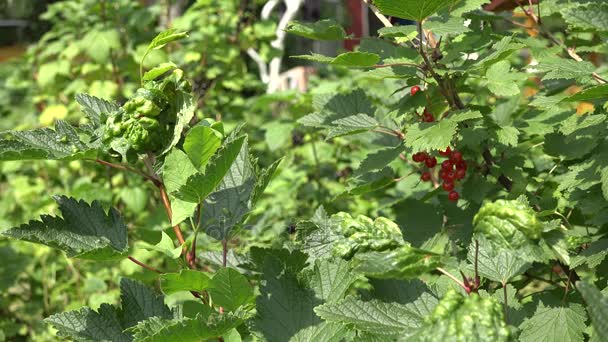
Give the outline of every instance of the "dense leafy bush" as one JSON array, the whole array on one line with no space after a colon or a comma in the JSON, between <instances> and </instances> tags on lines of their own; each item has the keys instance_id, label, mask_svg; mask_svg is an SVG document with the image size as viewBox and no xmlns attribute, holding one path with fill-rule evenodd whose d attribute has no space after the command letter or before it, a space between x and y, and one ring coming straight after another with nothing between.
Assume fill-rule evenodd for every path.
<instances>
[{"instance_id":1,"label":"dense leafy bush","mask_svg":"<svg viewBox=\"0 0 608 342\"><path fill-rule=\"evenodd\" d=\"M15 330L41 315L57 335L76 340L143 341L183 340L362 341L604 341L608 335L607 260L608 168L605 155L607 82L601 56L606 48L608 6L600 1L543 0L539 6L523 5L512 12L494 13L482 9L483 0L364 1L384 24L377 37L363 39L357 50L333 56L314 54L294 57L319 64L323 76L307 94L277 93L231 100L232 94L251 91L250 76L237 80L246 63L238 52L271 39L272 24L259 22L245 29L236 17L210 16L211 26L199 26L193 13L242 10L233 2L198 1L171 29L156 35L123 72L131 85L103 100L98 94L74 96L83 115L74 114L70 124L53 114L54 127L5 131L0 142L0 159L10 192L23 183L38 197L47 183L54 192L66 188L69 195L53 196L55 203L28 209L28 214L41 214L41 218L2 231L3 236L44 245L65 252L65 260L49 249L39 249L44 258L52 254L62 278L55 285L43 260L28 266L37 282L25 283L42 289L43 310L26 316L23 282L3 279L5 310L18 318L0 320L5 336L29 335ZM309 39L339 41L350 38L336 21L325 20L315 23L291 22L286 31ZM16 242L0 247L11 263L0 270L9 279L26 267L22 243ZM84 176L84 191L62 179L70 173L56 164L67 163L78 173L81 161L100 165ZM33 168L28 175L19 175L20 160L53 160L52 168ZM228 111L244 109L251 128L219 119ZM185 65L145 58L165 47ZM49 297L84 298L102 295L79 306L62 305ZM196 90L222 84L213 101ZM83 285L83 293L62 296L61 291ZM396 26L388 17L407 19L417 24ZM190 63L207 55L215 67ZM53 339L39 327L29 336ZM232 39L215 39L218 31ZM249 34L262 31L261 40ZM60 213L48 215L56 205ZM202 42L210 45L197 52Z\"/></svg>"}]
</instances>

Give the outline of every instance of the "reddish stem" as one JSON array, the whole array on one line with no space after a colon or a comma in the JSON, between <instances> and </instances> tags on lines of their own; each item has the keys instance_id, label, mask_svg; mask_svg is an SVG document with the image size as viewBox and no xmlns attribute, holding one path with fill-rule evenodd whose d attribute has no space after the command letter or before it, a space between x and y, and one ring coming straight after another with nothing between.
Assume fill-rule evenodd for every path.
<instances>
[{"instance_id":1,"label":"reddish stem","mask_svg":"<svg viewBox=\"0 0 608 342\"><path fill-rule=\"evenodd\" d=\"M148 270L158 273L163 273L157 269L142 262L131 256L127 256L129 257L127 258L136 264Z\"/></svg>"}]
</instances>

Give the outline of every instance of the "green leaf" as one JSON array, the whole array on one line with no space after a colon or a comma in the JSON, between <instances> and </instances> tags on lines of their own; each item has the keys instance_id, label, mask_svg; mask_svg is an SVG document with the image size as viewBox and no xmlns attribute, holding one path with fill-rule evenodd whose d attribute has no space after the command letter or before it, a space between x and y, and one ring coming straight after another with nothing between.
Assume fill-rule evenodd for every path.
<instances>
[{"instance_id":1,"label":"green leaf","mask_svg":"<svg viewBox=\"0 0 608 342\"><path fill-rule=\"evenodd\" d=\"M58 335L71 338L80 341L132 341L132 336L124 331L140 322L153 317L159 319L172 319L172 314L168 307L164 305L162 296L158 296L144 285L134 280L123 278L120 283L122 309L103 303L97 312L87 307L82 308L78 310L59 313L46 318L45 321L58 330Z\"/></svg>"},{"instance_id":2,"label":"green leaf","mask_svg":"<svg viewBox=\"0 0 608 342\"><path fill-rule=\"evenodd\" d=\"M576 283L576 287L583 297L583 298L587 304L587 310L591 319L595 332L599 336L608 336L608 298L604 295L594 286L584 281L580 281Z\"/></svg>"},{"instance_id":3,"label":"green leaf","mask_svg":"<svg viewBox=\"0 0 608 342\"><path fill-rule=\"evenodd\" d=\"M251 205L254 206L258 201L261 197L264 191L272 179L278 167L282 160L282 157L274 162L267 168L262 170L257 176L257 180L251 196Z\"/></svg>"},{"instance_id":4,"label":"green leaf","mask_svg":"<svg viewBox=\"0 0 608 342\"><path fill-rule=\"evenodd\" d=\"M82 110L87 116L91 122L95 127L99 126L103 123L101 121L102 115L106 115L121 108L116 103L107 101L84 93L80 93L75 96L76 100L81 107Z\"/></svg>"},{"instance_id":5,"label":"green leaf","mask_svg":"<svg viewBox=\"0 0 608 342\"><path fill-rule=\"evenodd\" d=\"M155 79L169 71L178 68L176 67L178 66L171 62L164 62L148 71L144 74L142 79L145 81L150 81Z\"/></svg>"},{"instance_id":6,"label":"green leaf","mask_svg":"<svg viewBox=\"0 0 608 342\"><path fill-rule=\"evenodd\" d=\"M426 18L442 9L451 5L457 1L455 0L431 0L409 1L381 0L374 0L373 4L379 9L381 13L386 15L416 21L422 21Z\"/></svg>"},{"instance_id":7,"label":"green leaf","mask_svg":"<svg viewBox=\"0 0 608 342\"><path fill-rule=\"evenodd\" d=\"M16 239L38 243L62 250L70 257L95 260L110 260L124 258L128 251L126 226L122 221L117 210L112 208L106 215L100 203L95 201L90 205L85 202L63 196L56 196L55 199L64 218L43 215L40 221L32 221L28 223L2 232L2 235Z\"/></svg>"},{"instance_id":8,"label":"green leaf","mask_svg":"<svg viewBox=\"0 0 608 342\"><path fill-rule=\"evenodd\" d=\"M193 175L197 173L197 170L188 157L184 152L174 147L166 157L163 166L162 178L168 193L173 193L186 184L189 178Z\"/></svg>"},{"instance_id":9,"label":"green leaf","mask_svg":"<svg viewBox=\"0 0 608 342\"><path fill-rule=\"evenodd\" d=\"M452 113L447 117L438 122L430 123L417 123L409 126L406 132L405 139L406 146L411 147L414 151L435 150L443 150L447 146L451 145L452 140L457 131L458 123L469 120L483 117L479 111L464 110Z\"/></svg>"},{"instance_id":10,"label":"green leaf","mask_svg":"<svg viewBox=\"0 0 608 342\"><path fill-rule=\"evenodd\" d=\"M265 340L271 342L282 342L289 341L304 328L321 325L322 321L316 315L312 309L320 303L311 290L300 284L295 275L285 269L281 261L275 257L266 257L263 266L262 284L260 288L261 295L257 297L256 304L257 313L253 323L253 331Z\"/></svg>"},{"instance_id":11,"label":"green leaf","mask_svg":"<svg viewBox=\"0 0 608 342\"><path fill-rule=\"evenodd\" d=\"M160 276L162 292L168 295L181 291L195 291L199 292L208 288L211 282L211 278L204 273L199 271L185 269L177 273L167 273Z\"/></svg>"},{"instance_id":12,"label":"green leaf","mask_svg":"<svg viewBox=\"0 0 608 342\"><path fill-rule=\"evenodd\" d=\"M246 277L233 268L226 267L217 271L213 277L209 285L208 291L212 299L214 304L222 307L228 311L232 311L249 302L254 298L253 289Z\"/></svg>"},{"instance_id":13,"label":"green leaf","mask_svg":"<svg viewBox=\"0 0 608 342\"><path fill-rule=\"evenodd\" d=\"M571 258L571 268L576 268L586 263L590 268L595 268L605 259L608 254L608 239L601 239L592 243L584 250L580 254L575 256Z\"/></svg>"},{"instance_id":14,"label":"green leaf","mask_svg":"<svg viewBox=\"0 0 608 342\"><path fill-rule=\"evenodd\" d=\"M7 137L0 139L0 161L15 160L50 159L51 160L75 160L95 157L97 153L96 146L86 144L80 140L79 131L62 120L57 120L55 124L55 129L45 128L41 128L23 131L13 131L5 132Z\"/></svg>"},{"instance_id":15,"label":"green leaf","mask_svg":"<svg viewBox=\"0 0 608 342\"><path fill-rule=\"evenodd\" d=\"M523 273L531 266L530 263L519 256L517 251L505 249L496 250L487 241L483 236L479 236L478 240L479 246L477 258L478 266L478 271L481 276L500 283L504 285L508 283L513 277ZM475 240L469 246L468 255L468 259L472 266L475 264Z\"/></svg>"},{"instance_id":16,"label":"green leaf","mask_svg":"<svg viewBox=\"0 0 608 342\"><path fill-rule=\"evenodd\" d=\"M519 337L519 341L526 342L551 341L573 342L578 341L583 341L583 333L586 328L586 317L584 309L581 305L572 303L567 306L548 307L543 304L543 302L539 302L538 306L533 316L527 319L520 325L521 333Z\"/></svg>"},{"instance_id":17,"label":"green leaf","mask_svg":"<svg viewBox=\"0 0 608 342\"><path fill-rule=\"evenodd\" d=\"M302 59L334 65L350 67L371 67L376 65L380 60L380 56L376 54L372 53L362 52L347 52L339 55L334 58L321 55L317 54L293 56L293 58L297 58Z\"/></svg>"},{"instance_id":18,"label":"green leaf","mask_svg":"<svg viewBox=\"0 0 608 342\"><path fill-rule=\"evenodd\" d=\"M200 220L200 224L203 228L206 234L218 240L227 239L234 228L241 224L249 212L252 208L251 198L256 182L256 177L250 157L248 145L246 139L242 144L240 152L234 160L228 171L215 190L205 200L203 204L202 213Z\"/></svg>"},{"instance_id":19,"label":"green leaf","mask_svg":"<svg viewBox=\"0 0 608 342\"><path fill-rule=\"evenodd\" d=\"M442 256L437 254L412 247L406 245L390 251L359 253L355 255L354 260L356 266L355 270L375 278L388 278L407 279L419 277L422 274L430 272L443 265Z\"/></svg>"},{"instance_id":20,"label":"green leaf","mask_svg":"<svg viewBox=\"0 0 608 342\"><path fill-rule=\"evenodd\" d=\"M465 24L465 18L459 17L450 16L448 19L435 17L425 22L424 29L432 32L437 35L450 35L455 36L467 32L471 31Z\"/></svg>"},{"instance_id":21,"label":"green leaf","mask_svg":"<svg viewBox=\"0 0 608 342\"><path fill-rule=\"evenodd\" d=\"M232 141L231 141L220 148L211 159L206 168L204 173L197 173L188 178L186 184L181 187L174 195L182 200L195 203L202 203L205 199L220 183L229 170L231 166L237 157L245 140L245 136L242 136Z\"/></svg>"},{"instance_id":22,"label":"green leaf","mask_svg":"<svg viewBox=\"0 0 608 342\"><path fill-rule=\"evenodd\" d=\"M450 288L443 296L430 315L425 318L425 323L422 328L415 333L411 340L416 341L460 341L483 342L505 342L510 341L510 331L507 327L503 314L503 309L495 298L489 297L483 297L477 294L466 296Z\"/></svg>"},{"instance_id":23,"label":"green leaf","mask_svg":"<svg viewBox=\"0 0 608 342\"><path fill-rule=\"evenodd\" d=\"M168 194L173 193L186 184L189 177L197 173L197 170L184 152L176 148L173 148L166 157L163 166L163 170L162 177ZM171 203L172 215L171 224L175 225L180 223L192 215L198 203L187 202L169 195Z\"/></svg>"},{"instance_id":24,"label":"green leaf","mask_svg":"<svg viewBox=\"0 0 608 342\"><path fill-rule=\"evenodd\" d=\"M344 299L333 303L324 304L316 307L315 312L326 321L352 325L359 330L381 335L398 335L406 337L423 323L423 318L417 310L415 306L396 303L389 303L373 300L365 302L352 296L349 296Z\"/></svg>"},{"instance_id":25,"label":"green leaf","mask_svg":"<svg viewBox=\"0 0 608 342\"><path fill-rule=\"evenodd\" d=\"M449 120L443 120L436 123L417 123L412 125L407 129L405 137L405 144L415 151L436 150L443 150L447 146L451 145L451 141L456 133L457 123Z\"/></svg>"},{"instance_id":26,"label":"green leaf","mask_svg":"<svg viewBox=\"0 0 608 342\"><path fill-rule=\"evenodd\" d=\"M542 80L561 79L567 79L586 80L590 79L592 74L596 70L592 63L585 61L580 62L569 59L554 57L549 57L541 60L535 68L546 73Z\"/></svg>"},{"instance_id":27,"label":"green leaf","mask_svg":"<svg viewBox=\"0 0 608 342\"><path fill-rule=\"evenodd\" d=\"M364 160L360 163L358 168L354 171L356 175L360 175L368 172L380 170L387 166L399 156L404 150L402 144L395 147L378 150L374 152L368 154Z\"/></svg>"},{"instance_id":28,"label":"green leaf","mask_svg":"<svg viewBox=\"0 0 608 342\"><path fill-rule=\"evenodd\" d=\"M196 126L189 130L184 142L183 148L192 162L192 163L200 172L204 172L205 168L211 157L221 145L221 134L212 128L205 126Z\"/></svg>"},{"instance_id":29,"label":"green leaf","mask_svg":"<svg viewBox=\"0 0 608 342\"><path fill-rule=\"evenodd\" d=\"M346 292L359 276L354 271L353 273L348 262L342 259L337 259L333 260L325 259L325 260L316 260L312 275L310 287L312 288L318 298L326 302L335 302L343 298Z\"/></svg>"},{"instance_id":30,"label":"green leaf","mask_svg":"<svg viewBox=\"0 0 608 342\"><path fill-rule=\"evenodd\" d=\"M521 75L510 72L510 63L505 60L496 63L489 67L486 73L486 76L488 80L488 89L498 96L512 96L516 95L520 92L517 81L521 79Z\"/></svg>"},{"instance_id":31,"label":"green leaf","mask_svg":"<svg viewBox=\"0 0 608 342\"><path fill-rule=\"evenodd\" d=\"M195 114L195 110L196 106L193 99L193 95L180 91L171 99L175 102L172 105L177 111L176 115L177 121L174 126L173 138L168 145L166 145L162 153L160 154L164 154L170 151L178 143L181 138L183 130L189 123Z\"/></svg>"},{"instance_id":32,"label":"green leaf","mask_svg":"<svg viewBox=\"0 0 608 342\"><path fill-rule=\"evenodd\" d=\"M396 37L403 37L414 38L417 34L417 29L415 25L403 25L401 26L385 27L378 29L378 33L380 37L385 37L389 38Z\"/></svg>"},{"instance_id":33,"label":"green leaf","mask_svg":"<svg viewBox=\"0 0 608 342\"><path fill-rule=\"evenodd\" d=\"M316 112L305 116L297 121L305 126L318 127L331 127L334 121L358 114L366 114L373 117L375 111L370 100L362 89L357 89L348 93L334 94L318 94L313 97L313 106Z\"/></svg>"},{"instance_id":34,"label":"green leaf","mask_svg":"<svg viewBox=\"0 0 608 342\"><path fill-rule=\"evenodd\" d=\"M227 312L223 314L212 313L209 317L199 313L195 318L173 319L163 319L154 317L140 323L129 330L134 333L134 342L162 342L169 341L192 342L208 341L212 340L217 341L218 337L223 335L242 324L244 320L244 315L241 311L237 313Z\"/></svg>"},{"instance_id":35,"label":"green leaf","mask_svg":"<svg viewBox=\"0 0 608 342\"><path fill-rule=\"evenodd\" d=\"M151 42L148 46L147 50L157 49L163 48L166 44L174 41L183 39L188 37L187 32L179 32L175 29L168 29L158 34Z\"/></svg>"},{"instance_id":36,"label":"green leaf","mask_svg":"<svg viewBox=\"0 0 608 342\"><path fill-rule=\"evenodd\" d=\"M564 6L560 11L564 19L570 26L587 30L600 31L608 31L608 4L601 2L595 2L597 3L579 4L575 4L568 6Z\"/></svg>"},{"instance_id":37,"label":"green leaf","mask_svg":"<svg viewBox=\"0 0 608 342\"><path fill-rule=\"evenodd\" d=\"M182 250L182 246L175 247L173 241L165 232L161 232L161 239L156 245L152 245L147 243L143 241L137 241L135 245L138 248L144 249L150 251L155 251L160 252L164 254L168 257L172 259L176 259L180 257Z\"/></svg>"},{"instance_id":38,"label":"green leaf","mask_svg":"<svg viewBox=\"0 0 608 342\"><path fill-rule=\"evenodd\" d=\"M315 341L332 342L351 341L355 339L353 332L347 326L340 324L323 322L323 323L301 329L288 341L293 342L306 342Z\"/></svg>"},{"instance_id":39,"label":"green leaf","mask_svg":"<svg viewBox=\"0 0 608 342\"><path fill-rule=\"evenodd\" d=\"M114 29L108 30L91 30L86 34L84 36L80 42L80 45L87 54L97 62L101 64L109 62L112 51L120 51L123 47L121 46L120 35L118 31Z\"/></svg>"},{"instance_id":40,"label":"green leaf","mask_svg":"<svg viewBox=\"0 0 608 342\"><path fill-rule=\"evenodd\" d=\"M164 303L164 297L153 292L152 290L141 283L127 278L122 278L120 284L122 310L120 315L123 327L127 328L135 325L140 322L152 317L170 318L174 315Z\"/></svg>"},{"instance_id":41,"label":"green leaf","mask_svg":"<svg viewBox=\"0 0 608 342\"><path fill-rule=\"evenodd\" d=\"M97 312L87 307L84 307L78 310L55 314L45 319L45 322L52 325L57 331L58 336L69 337L78 341L107 341L128 342L132 340L130 335L123 332L123 328L120 323L117 310L111 305L103 303L99 308Z\"/></svg>"},{"instance_id":42,"label":"green leaf","mask_svg":"<svg viewBox=\"0 0 608 342\"><path fill-rule=\"evenodd\" d=\"M335 20L327 19L312 23L302 23L295 21L290 22L287 26L286 31L293 34L316 40L342 40L346 38L346 33L342 27Z\"/></svg>"},{"instance_id":43,"label":"green leaf","mask_svg":"<svg viewBox=\"0 0 608 342\"><path fill-rule=\"evenodd\" d=\"M573 95L566 97L561 101L570 102L589 101L593 100L604 99L608 98L608 84L601 84L603 85L594 86L583 90Z\"/></svg>"},{"instance_id":44,"label":"green leaf","mask_svg":"<svg viewBox=\"0 0 608 342\"><path fill-rule=\"evenodd\" d=\"M510 36L505 36L499 41L495 43L491 48L495 51L490 52L486 55L481 57L478 61L473 67L486 67L497 62L505 59L509 57L513 52L518 51L527 46L526 45L518 42L513 42L514 38Z\"/></svg>"}]
</instances>

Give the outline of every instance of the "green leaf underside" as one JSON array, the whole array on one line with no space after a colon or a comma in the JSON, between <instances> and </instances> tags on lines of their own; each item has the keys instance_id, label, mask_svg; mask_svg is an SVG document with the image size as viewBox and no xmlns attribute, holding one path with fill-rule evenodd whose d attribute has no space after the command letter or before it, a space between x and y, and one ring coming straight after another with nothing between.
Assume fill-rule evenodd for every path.
<instances>
[{"instance_id":1,"label":"green leaf underside","mask_svg":"<svg viewBox=\"0 0 608 342\"><path fill-rule=\"evenodd\" d=\"M175 246L173 241L165 232L161 232L161 240L157 244L153 245L147 243L143 241L136 242L136 247L144 249L150 251L156 251L162 253L168 257L172 259L177 259L181 254L182 250L182 246Z\"/></svg>"},{"instance_id":2,"label":"green leaf underside","mask_svg":"<svg viewBox=\"0 0 608 342\"><path fill-rule=\"evenodd\" d=\"M157 35L151 42L148 46L148 50L157 49L163 48L166 44L174 41L183 39L189 36L188 35L187 32L179 32L175 29L169 29L162 32Z\"/></svg>"},{"instance_id":3,"label":"green leaf underside","mask_svg":"<svg viewBox=\"0 0 608 342\"><path fill-rule=\"evenodd\" d=\"M378 0L374 0L373 3L380 11L384 15L417 21L421 21L440 10L456 2L456 0L431 0L409 1Z\"/></svg>"},{"instance_id":4,"label":"green leaf underside","mask_svg":"<svg viewBox=\"0 0 608 342\"><path fill-rule=\"evenodd\" d=\"M174 127L173 137L171 141L167 144L161 154L165 154L171 150L179 141L181 139L182 133L185 128L189 123L194 116L196 107L193 96L190 94L181 91L177 93L173 99L174 102L173 107L177 109L177 121Z\"/></svg>"},{"instance_id":5,"label":"green leaf underside","mask_svg":"<svg viewBox=\"0 0 608 342\"><path fill-rule=\"evenodd\" d=\"M127 240L127 229L118 212L113 208L106 214L99 202L95 201L90 205L85 202L63 196L56 196L55 199L64 218L45 215L41 217L41 221L31 221L27 224L4 231L3 235L17 239L38 243L62 250L70 257L97 260L110 260L125 257L128 251Z\"/></svg>"},{"instance_id":6,"label":"green leaf underside","mask_svg":"<svg viewBox=\"0 0 608 342\"><path fill-rule=\"evenodd\" d=\"M347 52L339 55L335 57L329 57L317 54L307 55L292 56L293 58L297 58L307 60L334 65L340 66L353 67L371 67L377 64L380 60L380 56L376 54L372 53L362 52Z\"/></svg>"}]
</instances>

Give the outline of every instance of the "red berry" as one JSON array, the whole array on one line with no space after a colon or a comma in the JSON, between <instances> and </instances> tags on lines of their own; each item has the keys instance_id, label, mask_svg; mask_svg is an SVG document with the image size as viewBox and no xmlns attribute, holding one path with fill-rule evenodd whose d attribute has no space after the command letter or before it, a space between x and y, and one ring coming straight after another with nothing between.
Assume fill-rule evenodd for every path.
<instances>
[{"instance_id":1,"label":"red berry","mask_svg":"<svg viewBox=\"0 0 608 342\"><path fill-rule=\"evenodd\" d=\"M415 162L419 162L424 161L420 158L422 157L420 153L421 152L417 152L412 155L412 160Z\"/></svg>"},{"instance_id":2,"label":"red berry","mask_svg":"<svg viewBox=\"0 0 608 342\"><path fill-rule=\"evenodd\" d=\"M442 187L444 190L449 192L453 190L454 188L454 183L446 180L442 185Z\"/></svg>"},{"instance_id":3,"label":"red berry","mask_svg":"<svg viewBox=\"0 0 608 342\"><path fill-rule=\"evenodd\" d=\"M454 151L451 153L450 160L451 160L456 163L462 160L462 153L458 151Z\"/></svg>"},{"instance_id":4,"label":"red berry","mask_svg":"<svg viewBox=\"0 0 608 342\"><path fill-rule=\"evenodd\" d=\"M421 176L421 180L425 182L429 181L431 180L431 176L429 172L423 172Z\"/></svg>"},{"instance_id":5,"label":"red berry","mask_svg":"<svg viewBox=\"0 0 608 342\"><path fill-rule=\"evenodd\" d=\"M446 160L442 162L441 166L442 170L451 171L453 167L453 163L449 160Z\"/></svg>"},{"instance_id":6,"label":"red berry","mask_svg":"<svg viewBox=\"0 0 608 342\"><path fill-rule=\"evenodd\" d=\"M448 199L451 201L458 201L459 197L459 193L455 191L450 191L448 195Z\"/></svg>"},{"instance_id":7,"label":"red berry","mask_svg":"<svg viewBox=\"0 0 608 342\"><path fill-rule=\"evenodd\" d=\"M460 161L458 161L455 165L457 170L467 170L467 165L466 161L462 160Z\"/></svg>"},{"instance_id":8,"label":"red berry","mask_svg":"<svg viewBox=\"0 0 608 342\"><path fill-rule=\"evenodd\" d=\"M419 86L416 85L412 87L411 90L411 95L414 96L417 92L421 90Z\"/></svg>"},{"instance_id":9,"label":"red berry","mask_svg":"<svg viewBox=\"0 0 608 342\"><path fill-rule=\"evenodd\" d=\"M446 175L450 172L443 170L442 169L439 173L439 176L440 178L445 180Z\"/></svg>"},{"instance_id":10,"label":"red berry","mask_svg":"<svg viewBox=\"0 0 608 342\"><path fill-rule=\"evenodd\" d=\"M423 116L423 122L434 122L435 120L434 116L431 114L425 113Z\"/></svg>"},{"instance_id":11,"label":"red berry","mask_svg":"<svg viewBox=\"0 0 608 342\"><path fill-rule=\"evenodd\" d=\"M466 175L466 170L464 169L457 169L455 174L455 178L458 179L463 179Z\"/></svg>"},{"instance_id":12,"label":"red berry","mask_svg":"<svg viewBox=\"0 0 608 342\"><path fill-rule=\"evenodd\" d=\"M437 159L434 157L427 157L426 161L425 159L425 164L428 168L432 168L436 166L437 164Z\"/></svg>"},{"instance_id":13,"label":"red berry","mask_svg":"<svg viewBox=\"0 0 608 342\"><path fill-rule=\"evenodd\" d=\"M453 171L446 171L446 173L444 177L442 179L447 182L452 182L456 179L455 174Z\"/></svg>"},{"instance_id":14,"label":"red berry","mask_svg":"<svg viewBox=\"0 0 608 342\"><path fill-rule=\"evenodd\" d=\"M442 156L450 156L451 154L451 150L449 146L444 150L446 151L441 151L440 149L439 154Z\"/></svg>"}]
</instances>

